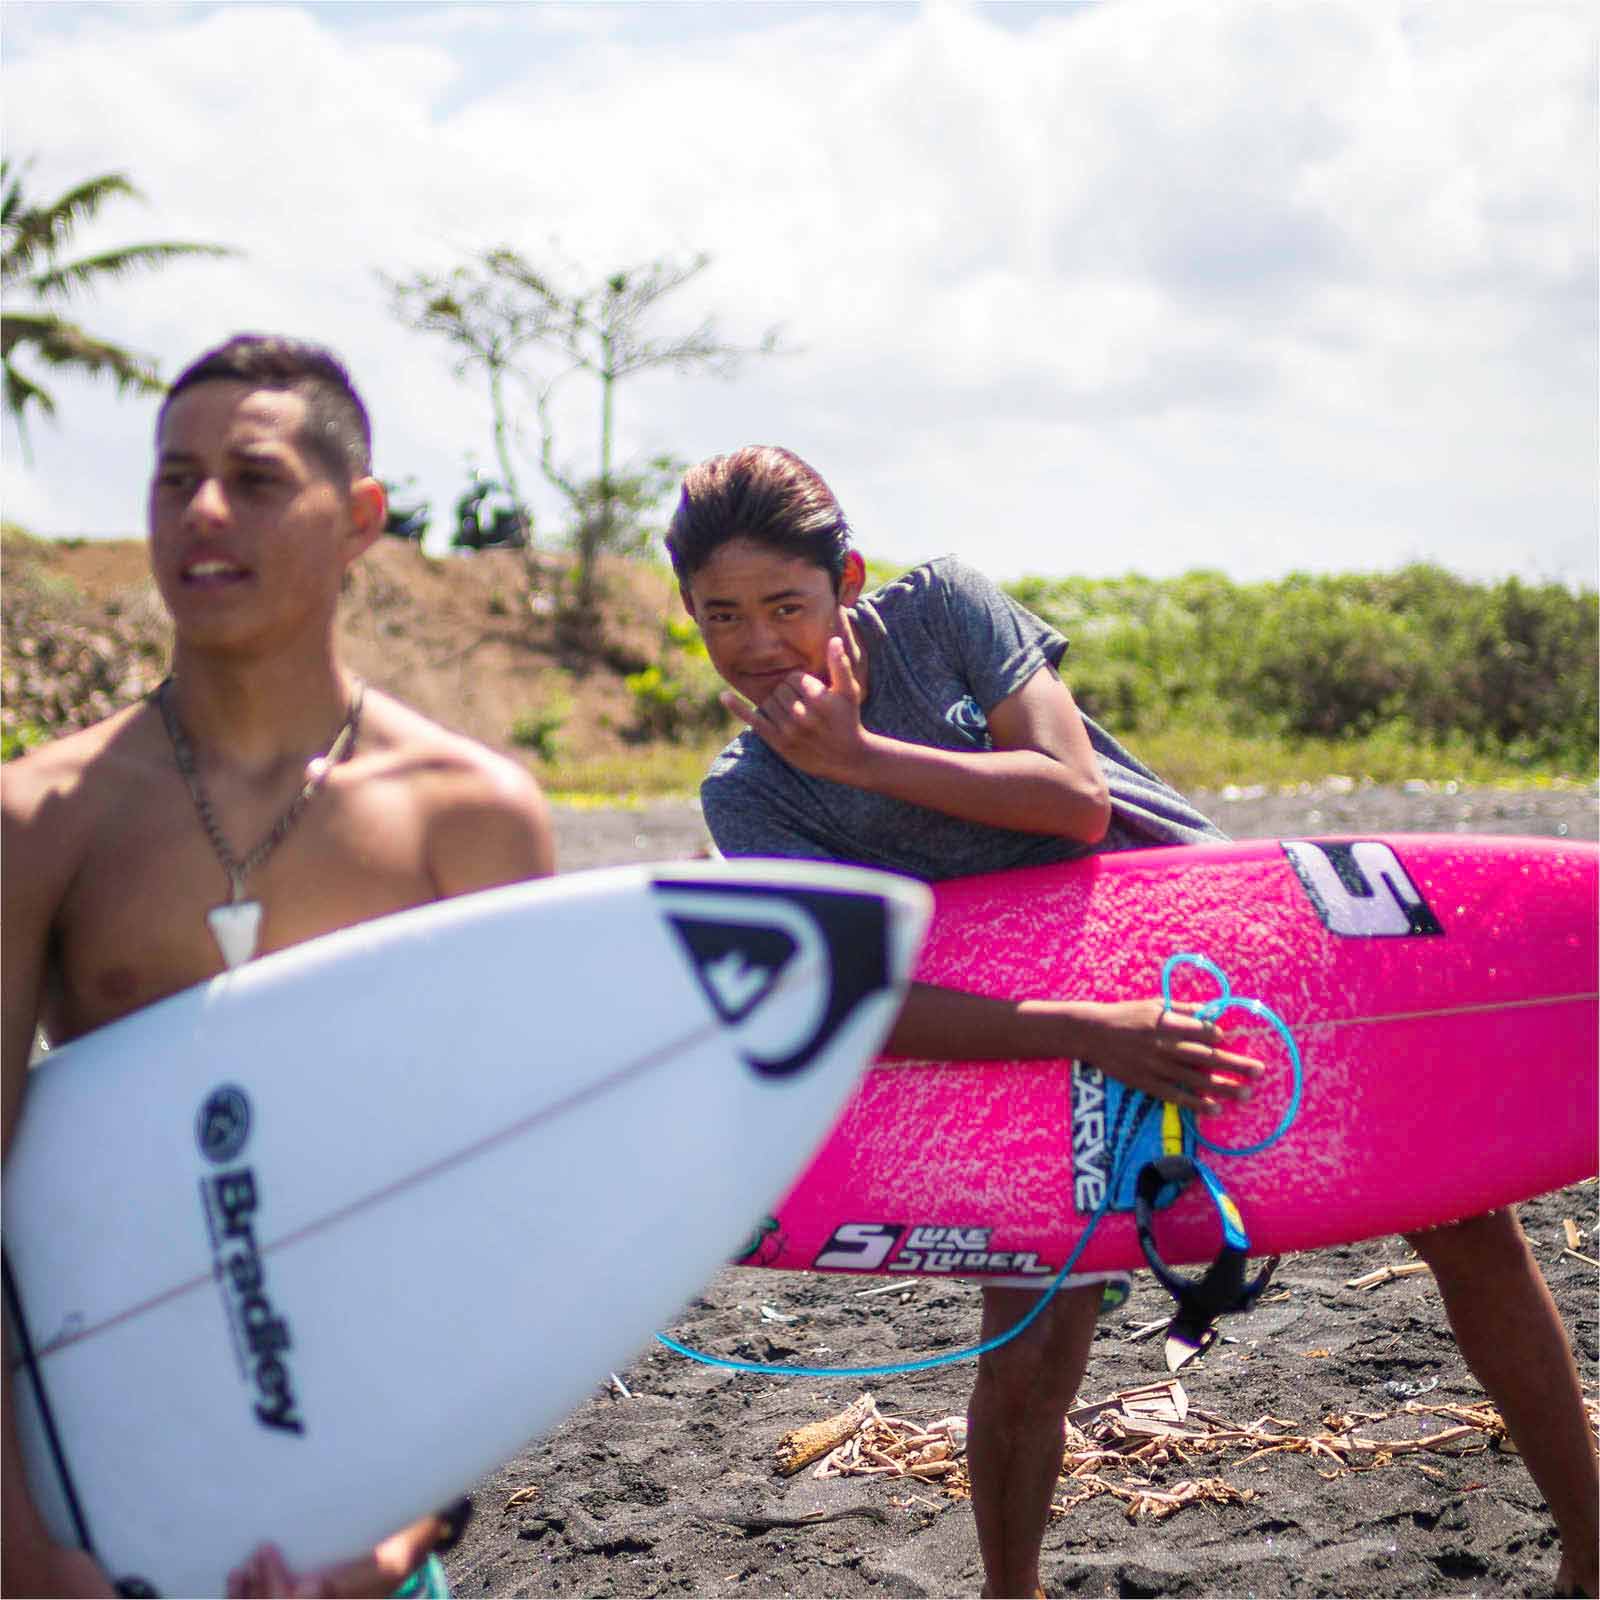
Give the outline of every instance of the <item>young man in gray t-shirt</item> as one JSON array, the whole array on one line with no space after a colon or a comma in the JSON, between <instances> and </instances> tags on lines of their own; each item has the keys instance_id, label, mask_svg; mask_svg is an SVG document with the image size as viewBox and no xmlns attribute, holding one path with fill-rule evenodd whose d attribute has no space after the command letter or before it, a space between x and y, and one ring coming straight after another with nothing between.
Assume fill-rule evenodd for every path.
<instances>
[{"instance_id":1,"label":"young man in gray t-shirt","mask_svg":"<svg viewBox=\"0 0 1600 1600\"><path fill-rule=\"evenodd\" d=\"M711 459L687 474L667 542L682 593L746 730L718 759L702 788L706 819L724 854L802 856L871 864L934 878L1060 860L1091 851L1219 838L1211 824L1079 712L1057 672L1066 641L959 562L934 561L864 597L864 567L837 503L820 476L791 452L762 446ZM1407 1238L1433 1269L1462 1355L1499 1409L1555 1520L1563 1543L1558 1592L1597 1593L1595 1453L1567 1335L1514 1213L1504 1210ZM1186 1007L1163 1015L1157 999L1103 1006L1069 999L1009 1001L914 985L889 1043L894 1053L922 1059L1087 1059L1131 1087L1205 1115L1248 1096L1259 1066L1218 1048L1218 1033ZM1039 1593L1038 1555L1064 1447L1062 1420L1080 1382L1101 1294L1098 1283L1068 1284L1023 1335L981 1358L969 1412L969 1468L988 1595ZM983 1340L1005 1333L1036 1303L1038 1290L988 1285L984 1288Z\"/></svg>"},{"instance_id":2,"label":"young man in gray t-shirt","mask_svg":"<svg viewBox=\"0 0 1600 1600\"><path fill-rule=\"evenodd\" d=\"M1093 851L1221 839L1221 832L1088 717L1078 714L1108 791L1110 818L1104 835L1095 841L983 824L851 782L813 775L777 753L756 730L743 732L719 755L701 789L710 832L726 855L804 856L881 867L929 880L1059 862ZM1042 668L1057 669L1068 650L1066 639L954 556L919 566L855 602L848 615L866 667L859 714L862 725L889 739L960 753L995 750L988 713L1025 689Z\"/></svg>"},{"instance_id":3,"label":"young man in gray t-shirt","mask_svg":"<svg viewBox=\"0 0 1600 1600\"><path fill-rule=\"evenodd\" d=\"M950 560L933 562L864 598L864 568L827 486L789 452L763 448L709 461L689 474L668 543L685 599L747 730L721 755L701 790L708 826L724 854L798 856L861 863L933 878L1067 859L1094 849L1218 838L1208 822L1079 713L1055 670L1067 643L970 569ZM894 1053L925 1059L1091 1059L1105 1072L1155 1096L1205 1114L1248 1095L1259 1066L1220 1049L1216 1029L1185 1007L1163 1014L1160 1001L1005 1000L915 985L889 1044ZM1082 1378L1106 1274L1088 1274L1066 1282L1025 1333L981 1358L969 1412L968 1458L987 1593L1010 1596L1037 1592L1039 1552L1064 1448L1063 1419ZM981 1336L986 1342L1012 1327L1038 1303L1038 1287L986 1282Z\"/></svg>"}]
</instances>

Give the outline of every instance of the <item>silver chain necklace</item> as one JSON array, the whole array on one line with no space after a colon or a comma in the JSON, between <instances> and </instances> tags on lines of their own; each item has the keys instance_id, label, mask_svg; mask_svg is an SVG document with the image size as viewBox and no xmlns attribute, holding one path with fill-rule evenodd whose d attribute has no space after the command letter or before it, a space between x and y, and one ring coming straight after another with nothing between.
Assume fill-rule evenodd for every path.
<instances>
[{"instance_id":1,"label":"silver chain necklace","mask_svg":"<svg viewBox=\"0 0 1600 1600\"><path fill-rule=\"evenodd\" d=\"M344 723L325 753L306 764L306 780L292 802L260 841L241 860L235 857L215 817L214 809L199 776L193 751L168 692L173 681L169 676L155 694L174 753L176 764L189 789L200 823L230 882L230 902L207 911L207 921L224 961L232 969L253 958L258 945L262 908L260 901L244 899L245 879L269 858L298 821L335 766L351 756L357 738L365 685L357 680Z\"/></svg>"}]
</instances>

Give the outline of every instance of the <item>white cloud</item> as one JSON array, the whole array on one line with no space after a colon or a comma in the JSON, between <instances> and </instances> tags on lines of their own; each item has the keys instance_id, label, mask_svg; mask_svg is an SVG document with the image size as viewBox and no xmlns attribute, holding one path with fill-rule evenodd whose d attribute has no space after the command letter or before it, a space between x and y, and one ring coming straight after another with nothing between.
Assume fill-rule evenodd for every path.
<instances>
[{"instance_id":1,"label":"white cloud","mask_svg":"<svg viewBox=\"0 0 1600 1600\"><path fill-rule=\"evenodd\" d=\"M754 438L790 442L831 478L872 548L905 558L954 548L998 572L1221 567L1242 577L1433 558L1470 573L1595 578L1595 23L1581 6L1141 4L1067 7L181 6L152 9L8 6L7 151L40 150L39 190L124 166L153 198L150 211L116 206L86 244L170 234L239 244L244 260L186 265L82 308L90 327L161 355L166 371L237 327L275 327L327 340L345 355L370 398L386 470L418 475L441 516L460 486L466 452L490 459L486 402L450 377L448 355L392 321L373 269L445 268L469 249L505 242L538 256L553 240L592 269L705 248L716 258L667 317L717 313L724 334L744 341L781 322L796 353L748 365L736 383L655 377L622 390L623 446L694 457ZM61 431L39 427L32 473L6 440L7 509L47 530L133 531L139 512L149 414L63 383ZM589 450L590 406L573 397L571 453Z\"/></svg>"}]
</instances>

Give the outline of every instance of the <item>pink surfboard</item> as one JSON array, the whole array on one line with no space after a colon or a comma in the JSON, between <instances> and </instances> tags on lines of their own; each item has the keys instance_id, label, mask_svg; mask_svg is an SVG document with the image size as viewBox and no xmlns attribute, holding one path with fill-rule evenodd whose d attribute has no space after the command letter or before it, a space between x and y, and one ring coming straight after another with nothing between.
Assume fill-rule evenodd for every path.
<instances>
[{"instance_id":1,"label":"pink surfboard","mask_svg":"<svg viewBox=\"0 0 1600 1600\"><path fill-rule=\"evenodd\" d=\"M1224 971L1234 995L1263 1001L1291 1027L1304 1062L1302 1107L1287 1134L1260 1154L1235 1157L1196 1150L1238 1203L1257 1256L1353 1241L1468 1216L1581 1180L1597 1171L1597 848L1564 840L1402 835L1384 838L1253 841L1112 853L1057 867L955 880L936 886L936 912L917 978L992 995L1116 1000L1159 994L1163 962L1177 952L1200 953ZM787 1269L1053 1278L1100 1203L1106 1158L1103 1095L1091 1062L880 1062L868 1074L832 1133L778 1210L757 1231L740 1263ZM1252 1145L1279 1127L1292 1095L1288 1049L1270 1025L1233 1010L1219 1019L1230 1045L1263 1060L1271 1071L1251 1104L1200 1120L1200 1131L1224 1146ZM1156 1217L1161 1254L1173 1264L1211 1259L1221 1240L1216 1208L1197 1183ZM1082 1270L1143 1266L1131 1213L1106 1213L1077 1265ZM1175 999L1211 1000L1218 988L1205 971L1186 965L1173 973Z\"/></svg>"}]
</instances>

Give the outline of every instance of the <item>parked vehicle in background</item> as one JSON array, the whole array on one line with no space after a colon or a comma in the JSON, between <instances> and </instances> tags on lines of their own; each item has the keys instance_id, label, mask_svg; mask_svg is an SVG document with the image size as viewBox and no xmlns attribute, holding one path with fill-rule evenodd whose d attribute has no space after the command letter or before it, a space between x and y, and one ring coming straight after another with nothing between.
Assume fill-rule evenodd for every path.
<instances>
[{"instance_id":1,"label":"parked vehicle in background","mask_svg":"<svg viewBox=\"0 0 1600 1600\"><path fill-rule=\"evenodd\" d=\"M430 524L431 506L428 500L417 498L415 478L409 477L397 482L383 479L383 485L388 501L388 511L384 531L389 535L421 543Z\"/></svg>"},{"instance_id":2,"label":"parked vehicle in background","mask_svg":"<svg viewBox=\"0 0 1600 1600\"><path fill-rule=\"evenodd\" d=\"M526 545L530 524L526 509L518 505L500 483L475 469L466 490L456 503L456 526L452 540L452 548L465 549L502 548L521 548Z\"/></svg>"}]
</instances>

